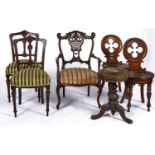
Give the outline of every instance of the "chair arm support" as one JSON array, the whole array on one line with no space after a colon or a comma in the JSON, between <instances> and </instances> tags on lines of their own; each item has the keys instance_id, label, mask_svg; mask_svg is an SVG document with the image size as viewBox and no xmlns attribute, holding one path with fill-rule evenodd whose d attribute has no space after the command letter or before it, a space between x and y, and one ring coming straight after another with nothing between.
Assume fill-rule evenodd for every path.
<instances>
[{"instance_id":1,"label":"chair arm support","mask_svg":"<svg viewBox=\"0 0 155 155\"><path fill-rule=\"evenodd\" d=\"M99 71L101 64L102 60L98 57L93 54L91 54L91 58L93 58L97 60L98 62L98 71Z\"/></svg>"},{"instance_id":2,"label":"chair arm support","mask_svg":"<svg viewBox=\"0 0 155 155\"><path fill-rule=\"evenodd\" d=\"M57 70L57 81L59 78L60 66L59 60L62 59L62 55L60 53L57 58L56 56L56 60Z\"/></svg>"}]
</instances>

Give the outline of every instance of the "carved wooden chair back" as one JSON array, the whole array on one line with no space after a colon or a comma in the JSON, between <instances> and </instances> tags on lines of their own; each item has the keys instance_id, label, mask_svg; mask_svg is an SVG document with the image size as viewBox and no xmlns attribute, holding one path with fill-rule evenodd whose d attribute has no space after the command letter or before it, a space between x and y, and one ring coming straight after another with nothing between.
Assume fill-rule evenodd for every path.
<instances>
[{"instance_id":1,"label":"carved wooden chair back","mask_svg":"<svg viewBox=\"0 0 155 155\"><path fill-rule=\"evenodd\" d=\"M107 35L104 37L103 38L101 42L101 48L103 52L104 53L106 58L106 62L104 63L109 64L117 64L119 63L118 58L120 51L121 53L122 47L122 43L121 39L117 36L113 34L109 34L111 35Z\"/></svg>"},{"instance_id":2,"label":"carved wooden chair back","mask_svg":"<svg viewBox=\"0 0 155 155\"><path fill-rule=\"evenodd\" d=\"M141 62L142 64L143 60L147 53L147 46L146 44L142 39L138 38L131 38L127 40L124 45L123 52L125 58L126 58L129 65L129 70L132 71L145 72L146 69L141 67Z\"/></svg>"},{"instance_id":3,"label":"carved wooden chair back","mask_svg":"<svg viewBox=\"0 0 155 155\"><path fill-rule=\"evenodd\" d=\"M42 69L44 69L45 50L46 46L46 40L44 39L37 38L32 36L28 36L26 37L14 40L13 43L15 50L15 55L17 64L17 68L18 70L20 69L20 65L25 64L31 65L34 64L39 64ZM40 48L41 46L41 60L39 61L36 59L38 54L38 44ZM27 60L25 61L20 61L23 57L25 59L23 60Z\"/></svg>"},{"instance_id":4,"label":"carved wooden chair back","mask_svg":"<svg viewBox=\"0 0 155 155\"><path fill-rule=\"evenodd\" d=\"M82 32L78 31L74 31L70 32L65 34L67 35L62 36L61 33L58 33L57 36L59 40L58 44L59 44L60 57L62 57L62 69L64 69L66 64L72 63L75 62L83 63L87 64L89 69L91 69L91 67L90 60L92 55L93 57L93 52L92 54L94 47L94 41L95 33L93 33L89 36ZM90 39L91 41L91 46L90 51L87 52L89 52L89 56L88 60L82 60L81 56L80 56L84 42L86 39ZM63 51L62 46L62 41L64 40L68 40L68 42L70 46L70 50L71 50L73 55L71 59L69 60L65 60L64 53L66 51Z\"/></svg>"},{"instance_id":5,"label":"carved wooden chair back","mask_svg":"<svg viewBox=\"0 0 155 155\"><path fill-rule=\"evenodd\" d=\"M37 33L27 32L29 31L24 30L19 32L13 33L12 32L9 36L11 45L12 57L12 61L14 62L16 57L15 54L15 49L13 43L14 40L17 39L24 38L28 36L32 36L36 38L39 38L39 34ZM36 53L37 51L37 45L38 47L37 42L35 46L36 46ZM36 61L37 58L37 54L35 59Z\"/></svg>"}]
</instances>

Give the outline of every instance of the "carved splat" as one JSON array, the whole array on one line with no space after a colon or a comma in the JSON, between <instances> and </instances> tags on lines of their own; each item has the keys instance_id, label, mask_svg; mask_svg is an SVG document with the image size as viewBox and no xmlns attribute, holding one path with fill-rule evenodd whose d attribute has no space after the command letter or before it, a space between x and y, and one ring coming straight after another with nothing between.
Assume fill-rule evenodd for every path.
<instances>
[{"instance_id":1,"label":"carved splat","mask_svg":"<svg viewBox=\"0 0 155 155\"><path fill-rule=\"evenodd\" d=\"M117 59L122 49L122 42L120 38L118 36L111 34L112 35L108 35L104 36L101 42L101 46L103 53L104 53L107 60L106 63L109 64L115 64L119 63L118 59Z\"/></svg>"},{"instance_id":2,"label":"carved splat","mask_svg":"<svg viewBox=\"0 0 155 155\"><path fill-rule=\"evenodd\" d=\"M68 33L64 36L61 36L60 32L59 34L58 32L57 36L59 40L59 48L62 56L63 56L64 66L67 63L77 62L84 63L88 63L88 61L86 61L82 60L80 56L80 52L82 51L82 45L84 44L84 40L86 39L90 39L92 40L91 44L91 48L90 52L88 51L90 54L91 55L93 50L93 46L94 46L93 40L95 36L94 32L93 34L92 32L91 36L89 36L82 32L78 31L73 31ZM62 40L68 40L68 42L70 46L71 50L73 53L73 57L70 59L72 60L66 61L63 55L63 49L62 51L61 44Z\"/></svg>"},{"instance_id":3,"label":"carved splat","mask_svg":"<svg viewBox=\"0 0 155 155\"><path fill-rule=\"evenodd\" d=\"M15 54L17 62L17 67L19 71L19 65L22 64L28 64L30 65L34 63L35 62L36 62L35 58L36 58L37 53L32 51L36 51L36 43L38 44L40 41L40 44L44 45L42 47L42 53L44 58L45 47L46 45L46 41L44 39L36 38L32 36L27 36L27 37L19 39L15 39L13 42L13 44L15 48ZM22 51L21 47L17 46L20 44L23 44L23 53L20 53L21 49ZM26 61L20 61L21 57L25 57L24 59L28 60ZM41 65L43 66L41 67L45 67L43 65L44 61Z\"/></svg>"},{"instance_id":4,"label":"carved splat","mask_svg":"<svg viewBox=\"0 0 155 155\"><path fill-rule=\"evenodd\" d=\"M32 36L36 38L39 38L39 34L38 33L34 33L24 30L19 32L13 33L12 32L9 36L10 39L12 52L12 58L14 63L15 59L15 49L13 45L13 41L18 38L24 38L28 36ZM26 57L27 56L25 46L26 48L26 44L23 44L23 56ZM36 61L37 58L37 54L35 59ZM36 48L38 46L36 42ZM37 51L37 48L36 49Z\"/></svg>"},{"instance_id":5,"label":"carved splat","mask_svg":"<svg viewBox=\"0 0 155 155\"><path fill-rule=\"evenodd\" d=\"M143 72L145 69L141 67L141 63L143 62L143 58L146 56L147 52L147 46L146 44L142 39L138 38L131 38L127 40L124 45L123 51L124 55L127 60L129 64L129 70L138 71Z\"/></svg>"}]
</instances>

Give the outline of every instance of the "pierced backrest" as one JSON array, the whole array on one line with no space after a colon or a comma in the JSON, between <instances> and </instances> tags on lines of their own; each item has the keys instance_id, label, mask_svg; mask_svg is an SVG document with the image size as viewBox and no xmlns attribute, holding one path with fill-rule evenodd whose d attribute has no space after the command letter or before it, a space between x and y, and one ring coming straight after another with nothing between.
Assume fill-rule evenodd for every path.
<instances>
[{"instance_id":1,"label":"pierced backrest","mask_svg":"<svg viewBox=\"0 0 155 155\"><path fill-rule=\"evenodd\" d=\"M87 64L89 68L91 68L90 65L90 58L92 54L94 46L94 41L95 33L91 33L91 35L89 36L82 32L78 31L74 31L70 32L65 34L67 35L62 36L61 33L58 33L57 36L59 40L58 45L59 43L60 56L61 56L63 61L62 68L64 69L66 64L69 63L78 62L82 63L86 63ZM89 52L89 56L88 60L82 60L80 56L80 52L82 51L82 45L85 43L83 42L87 39L90 39L91 41L91 47ZM71 50L73 55L72 58L69 60L65 60L63 51L62 46L62 40L68 40L68 42L70 46L70 52Z\"/></svg>"},{"instance_id":2,"label":"pierced backrest","mask_svg":"<svg viewBox=\"0 0 155 155\"><path fill-rule=\"evenodd\" d=\"M13 45L13 41L16 39L24 38L28 36L32 36L36 38L39 38L39 34L37 33L27 32L29 31L24 30L19 32L13 33L12 32L9 36L11 45L12 55L12 60L14 63L15 59L15 50ZM35 59L37 59L37 54L36 57ZM36 46L37 47L37 43ZM37 48L35 49L37 50Z\"/></svg>"},{"instance_id":3,"label":"pierced backrest","mask_svg":"<svg viewBox=\"0 0 155 155\"><path fill-rule=\"evenodd\" d=\"M104 53L106 58L106 62L104 63L111 64L117 64L119 63L118 58L120 51L121 53L122 47L122 43L121 39L118 36L111 34L109 35L104 36L101 42L101 48L103 52Z\"/></svg>"},{"instance_id":4,"label":"pierced backrest","mask_svg":"<svg viewBox=\"0 0 155 155\"><path fill-rule=\"evenodd\" d=\"M124 45L123 50L124 57L127 59L129 66L129 70L134 71L144 72L145 70L146 69L141 67L141 65L142 61L143 63L143 58L146 56L147 52L147 46L146 44L142 39L138 38L131 38L127 40Z\"/></svg>"},{"instance_id":5,"label":"pierced backrest","mask_svg":"<svg viewBox=\"0 0 155 155\"><path fill-rule=\"evenodd\" d=\"M17 65L18 70L19 70L19 66L22 64L26 64L30 65L35 64L40 64L43 70L44 68L45 51L46 45L46 41L45 39L37 38L36 38L32 36L28 36L20 39L17 39L13 41L13 44L15 48L15 53ZM39 61L35 59L37 54L38 54L38 47L36 47L36 44L40 47L41 51L40 49L41 55L41 60ZM21 61L23 57L25 61Z\"/></svg>"}]
</instances>

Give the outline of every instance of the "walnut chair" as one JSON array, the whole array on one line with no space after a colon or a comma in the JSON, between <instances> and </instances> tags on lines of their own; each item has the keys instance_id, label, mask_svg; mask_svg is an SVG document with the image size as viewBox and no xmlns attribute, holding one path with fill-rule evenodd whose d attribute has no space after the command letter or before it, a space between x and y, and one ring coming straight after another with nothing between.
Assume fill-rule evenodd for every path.
<instances>
[{"instance_id":1,"label":"walnut chair","mask_svg":"<svg viewBox=\"0 0 155 155\"><path fill-rule=\"evenodd\" d=\"M10 80L12 76L16 71L17 73L17 66L16 62L15 49L13 44L13 40L21 38L24 38L28 36L32 36L38 38L39 36L39 34L37 33L27 32L29 31L24 30L23 31L14 33L11 33L9 36L11 45L12 57L12 62L9 64L8 65L6 68L5 75L6 73L6 79L7 89L8 99L9 103L11 101L10 88ZM34 54L35 60L37 59L37 55L36 53ZM26 66L21 65L25 68ZM36 48L37 47L37 43L36 42ZM36 49L37 52L37 48ZM23 61L22 59L21 61Z\"/></svg>"},{"instance_id":2,"label":"walnut chair","mask_svg":"<svg viewBox=\"0 0 155 155\"><path fill-rule=\"evenodd\" d=\"M49 76L43 69L44 60L45 56L46 41L45 39L37 38L32 36L28 36L23 38L14 40L13 42L15 50L16 62L17 68L17 72L14 73L10 81L12 92L12 93L14 112L15 117L17 117L16 98L16 88L20 89L23 88L34 88L41 89L46 88L46 115L48 116L49 110L49 106L50 86L50 78ZM36 50L36 43L42 49L40 49L42 57L42 58L40 61L35 59L34 54L35 52L39 53ZM20 61L22 55L24 55L24 59L28 60L26 61ZM19 95L20 99L19 98L19 102L21 102L21 95ZM23 69L23 66L29 66L31 67L27 67ZM42 67L36 67L37 65Z\"/></svg>"},{"instance_id":3,"label":"walnut chair","mask_svg":"<svg viewBox=\"0 0 155 155\"><path fill-rule=\"evenodd\" d=\"M146 68L142 68L141 65L142 62L147 53L147 46L145 42L142 39L138 38L129 38L125 43L123 48L123 52L124 56L127 60L129 68L128 67L129 73L129 80L126 82L125 87L124 93L122 99L121 98L121 103L123 102L127 94L128 96L128 101L127 108L128 106L128 111L130 111L131 104L132 92L133 85L138 84L140 85L141 91L141 102L144 103L144 86L146 83L147 87L147 110L150 111L151 103L150 104L151 94L151 86L154 76L154 74L153 73L146 70Z\"/></svg>"},{"instance_id":4,"label":"walnut chair","mask_svg":"<svg viewBox=\"0 0 155 155\"><path fill-rule=\"evenodd\" d=\"M58 40L58 44L60 53L57 58L56 60L57 66L57 85L56 89L58 100L57 109L59 109L60 103L60 88L63 88L63 95L65 98L65 88L66 86L79 87L84 86L88 86L88 97L90 94L90 86L95 86L99 88L101 87L101 83L98 78L97 74L91 67L91 62L92 58L95 58L98 62L98 69L100 68L101 60L93 54L94 45L94 41L95 33L91 33L91 35L90 36L85 34L85 33L78 31L72 31L63 36L59 33L57 34ZM70 46L70 51L65 51L68 52L68 55L71 50L72 56L72 58L68 60L65 59L64 52L62 44L64 41L69 43ZM76 67L70 67L72 66L66 67L66 65L74 63L74 62L78 62L82 64L84 64L88 66L88 68ZM85 41L90 41L90 51L83 51L82 48ZM89 55L86 61L81 58L81 53L88 52L89 52ZM97 101L99 109L101 106L101 104L99 102L99 98L100 94L98 94ZM61 69L60 66L60 59L62 63L61 64Z\"/></svg>"},{"instance_id":5,"label":"walnut chair","mask_svg":"<svg viewBox=\"0 0 155 155\"><path fill-rule=\"evenodd\" d=\"M101 42L101 48L103 53L105 54L106 62L103 62L103 63L102 67L104 68L111 67L122 68L126 68L124 69L128 68L128 65L126 63L122 63L122 61L118 61L119 53L121 52L122 48L122 42L120 38L117 35L111 34L104 36ZM118 88L121 93L121 84L119 81L118 86Z\"/></svg>"}]
</instances>

